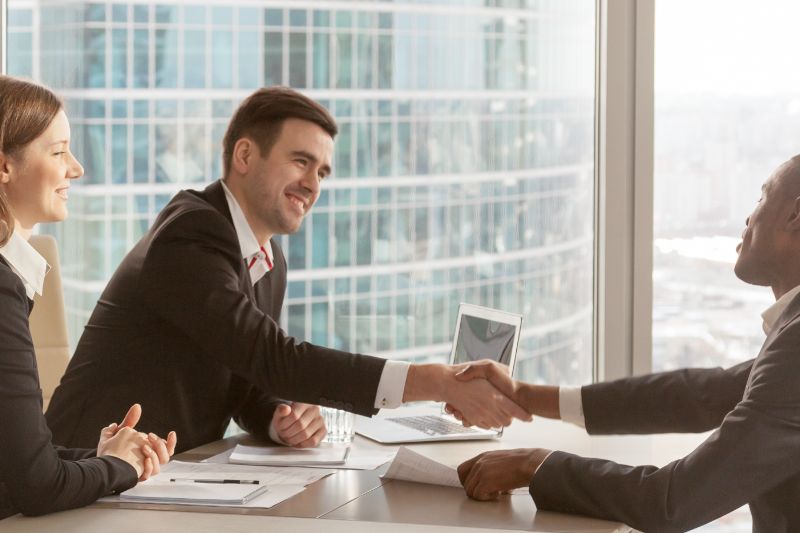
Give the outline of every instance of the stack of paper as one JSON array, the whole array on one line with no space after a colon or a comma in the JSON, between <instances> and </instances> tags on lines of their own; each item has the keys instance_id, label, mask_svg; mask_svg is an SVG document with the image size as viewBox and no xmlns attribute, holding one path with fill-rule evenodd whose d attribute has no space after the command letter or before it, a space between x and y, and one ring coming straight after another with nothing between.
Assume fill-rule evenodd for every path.
<instances>
[{"instance_id":1,"label":"stack of paper","mask_svg":"<svg viewBox=\"0 0 800 533\"><path fill-rule=\"evenodd\" d=\"M303 491L306 486L336 472L328 469L308 469L304 468L251 466L211 463L190 463L178 461L172 461L162 467L161 472L157 475L118 496L107 497L100 500L113 502L128 501L168 504L269 508ZM196 483L191 480L215 481L215 483ZM231 483L232 480L245 481L250 483Z\"/></svg>"},{"instance_id":2,"label":"stack of paper","mask_svg":"<svg viewBox=\"0 0 800 533\"><path fill-rule=\"evenodd\" d=\"M394 449L381 447L367 447L355 446L350 448L350 452L347 456L345 462L341 464L330 464L322 465L318 463L306 463L304 466L314 468L325 468L363 470L373 470L384 464L392 459L396 453ZM204 460L203 463L222 464L232 463L231 456L235 450L241 447L233 448ZM241 448L247 450L284 449L288 451L284 453L292 454L297 449L278 447L250 447L242 446ZM260 452L256 451L257 456Z\"/></svg>"},{"instance_id":3,"label":"stack of paper","mask_svg":"<svg viewBox=\"0 0 800 533\"><path fill-rule=\"evenodd\" d=\"M287 447L258 447L237 445L229 458L229 462L235 464L277 466L321 466L340 465L344 464L350 451L350 447L329 447L307 448L300 449Z\"/></svg>"},{"instance_id":4,"label":"stack of paper","mask_svg":"<svg viewBox=\"0 0 800 533\"><path fill-rule=\"evenodd\" d=\"M244 483L190 482L166 482L166 480L160 480L152 483L144 482L120 495L120 501L126 501L147 502L156 500L160 503L219 505L235 504L239 506L268 491L268 487L255 484Z\"/></svg>"}]
</instances>

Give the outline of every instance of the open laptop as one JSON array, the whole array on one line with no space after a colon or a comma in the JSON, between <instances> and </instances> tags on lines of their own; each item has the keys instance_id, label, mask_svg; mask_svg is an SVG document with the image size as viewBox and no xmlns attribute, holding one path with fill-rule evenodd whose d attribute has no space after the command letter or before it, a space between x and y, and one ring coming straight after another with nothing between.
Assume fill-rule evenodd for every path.
<instances>
[{"instance_id":1,"label":"open laptop","mask_svg":"<svg viewBox=\"0 0 800 533\"><path fill-rule=\"evenodd\" d=\"M491 359L509 366L513 375L519 341L522 319L520 315L505 312L469 304L462 303L459 307L449 364L457 364L484 359ZM502 435L502 428L486 430L478 428L466 428L453 417L444 412L444 404L441 404L441 414L420 416L358 417L355 431L363 436L381 443L388 444L415 442L494 439Z\"/></svg>"}]
</instances>

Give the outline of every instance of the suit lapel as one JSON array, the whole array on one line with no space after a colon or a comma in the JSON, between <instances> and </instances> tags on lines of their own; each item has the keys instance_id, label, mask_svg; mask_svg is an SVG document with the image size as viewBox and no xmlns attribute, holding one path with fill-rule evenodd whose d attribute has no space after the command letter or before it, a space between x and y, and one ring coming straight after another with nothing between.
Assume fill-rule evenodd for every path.
<instances>
[{"instance_id":1,"label":"suit lapel","mask_svg":"<svg viewBox=\"0 0 800 533\"><path fill-rule=\"evenodd\" d=\"M232 218L226 197L220 179L213 183L204 189L203 194L207 202L224 215L226 219L234 229ZM252 302L257 302L256 295L245 261L242 259L239 269L239 289L250 298ZM237 241L237 249L239 245Z\"/></svg>"},{"instance_id":2,"label":"suit lapel","mask_svg":"<svg viewBox=\"0 0 800 533\"><path fill-rule=\"evenodd\" d=\"M233 226L232 217L227 202L221 181L217 180L204 189L203 194L207 202L225 216L229 223Z\"/></svg>"},{"instance_id":3,"label":"suit lapel","mask_svg":"<svg viewBox=\"0 0 800 533\"><path fill-rule=\"evenodd\" d=\"M771 333L775 332L777 334L800 316L800 293L791 300L784 311L779 316Z\"/></svg>"},{"instance_id":4,"label":"suit lapel","mask_svg":"<svg viewBox=\"0 0 800 533\"><path fill-rule=\"evenodd\" d=\"M789 302L785 310L780 314L765 340L760 351L753 364L755 369L764 353L768 351L771 345L780 334L783 329L800 317L800 293ZM749 392L755 372L751 371L747 383L745 390L745 397Z\"/></svg>"}]
</instances>

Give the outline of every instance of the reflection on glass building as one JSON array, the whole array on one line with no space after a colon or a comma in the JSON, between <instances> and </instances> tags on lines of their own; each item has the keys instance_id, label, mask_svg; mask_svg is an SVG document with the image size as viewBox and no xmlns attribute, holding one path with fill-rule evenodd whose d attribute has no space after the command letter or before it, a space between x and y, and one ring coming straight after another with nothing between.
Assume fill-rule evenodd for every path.
<instances>
[{"instance_id":1,"label":"reflection on glass building","mask_svg":"<svg viewBox=\"0 0 800 533\"><path fill-rule=\"evenodd\" d=\"M443 360L449 351L459 301L464 301L524 314L519 376L532 381L581 382L591 380L593 315L594 95L594 1L585 0L268 1L89 2L46 0L10 0L9 72L43 81L64 96L73 128L73 145L87 175L72 188L69 221L44 230L55 234L60 243L71 339L74 344L110 274L176 190L201 187L221 176L221 137L236 104L261 85L283 84L300 90L329 107L341 125L334 158L334 173L300 232L282 239L289 266L289 285L281 324L295 336L328 346L410 360Z\"/></svg>"}]
</instances>

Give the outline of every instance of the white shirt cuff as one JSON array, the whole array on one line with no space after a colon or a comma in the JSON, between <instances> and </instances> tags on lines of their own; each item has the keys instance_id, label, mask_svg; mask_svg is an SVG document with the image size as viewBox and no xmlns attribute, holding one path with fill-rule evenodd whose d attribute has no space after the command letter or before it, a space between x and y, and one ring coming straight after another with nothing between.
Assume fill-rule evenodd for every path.
<instances>
[{"instance_id":1,"label":"white shirt cuff","mask_svg":"<svg viewBox=\"0 0 800 533\"><path fill-rule=\"evenodd\" d=\"M585 420L582 403L582 396L581 387L563 386L559 388L559 405L560 417L563 421L585 428Z\"/></svg>"},{"instance_id":2,"label":"white shirt cuff","mask_svg":"<svg viewBox=\"0 0 800 533\"><path fill-rule=\"evenodd\" d=\"M280 438L274 424L275 420L274 414L269 426L268 433L269 438L274 442L282 445L287 446L288 444Z\"/></svg>"},{"instance_id":3,"label":"white shirt cuff","mask_svg":"<svg viewBox=\"0 0 800 533\"><path fill-rule=\"evenodd\" d=\"M382 372L377 391L374 406L377 409L399 407L402 403L403 395L410 363L398 361L387 361Z\"/></svg>"},{"instance_id":4,"label":"white shirt cuff","mask_svg":"<svg viewBox=\"0 0 800 533\"><path fill-rule=\"evenodd\" d=\"M533 478L538 472L538 471L547 460L554 452L555 451L550 451L536 468L533 474Z\"/></svg>"}]
</instances>

